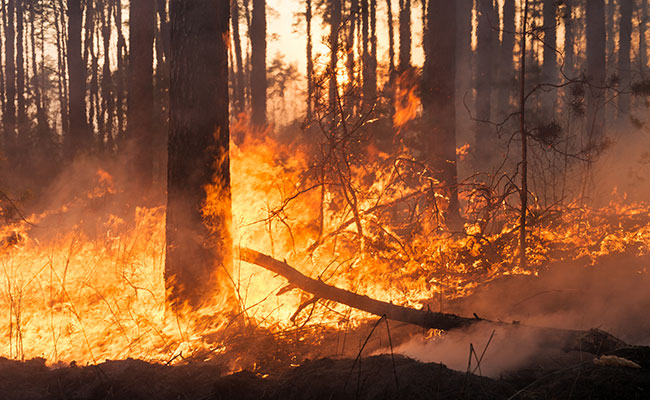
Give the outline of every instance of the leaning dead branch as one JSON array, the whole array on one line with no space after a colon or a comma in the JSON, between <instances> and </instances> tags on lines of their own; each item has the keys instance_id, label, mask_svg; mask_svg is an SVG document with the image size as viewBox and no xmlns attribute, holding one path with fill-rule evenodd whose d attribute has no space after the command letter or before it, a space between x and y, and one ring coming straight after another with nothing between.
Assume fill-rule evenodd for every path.
<instances>
[{"instance_id":1,"label":"leaning dead branch","mask_svg":"<svg viewBox=\"0 0 650 400\"><path fill-rule=\"evenodd\" d=\"M517 322L509 323L483 319L475 315L472 319L452 314L413 309L378 300L329 285L318 279L309 278L285 262L277 260L269 256L248 248L240 248L239 258L243 261L257 265L284 277L293 285L319 298L336 302L379 316L383 316L390 320L397 321L419 326L427 329L452 330L466 328L479 323L487 324L504 329L513 329L522 334L537 334L544 346L559 348L565 351L580 351L595 354L603 354L624 347L629 347L626 343L608 333L598 329L592 329L588 331L541 327L522 325Z\"/></svg>"}]
</instances>

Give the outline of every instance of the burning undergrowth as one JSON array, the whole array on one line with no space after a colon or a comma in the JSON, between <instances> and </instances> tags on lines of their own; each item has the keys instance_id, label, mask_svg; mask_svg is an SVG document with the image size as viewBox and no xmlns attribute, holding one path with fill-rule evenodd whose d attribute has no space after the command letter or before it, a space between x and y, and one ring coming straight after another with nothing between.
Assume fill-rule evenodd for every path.
<instances>
[{"instance_id":1,"label":"burning undergrowth","mask_svg":"<svg viewBox=\"0 0 650 400\"><path fill-rule=\"evenodd\" d=\"M249 247L286 261L311 278L380 300L406 306L494 318L508 318L587 329L599 319L571 320L570 313L555 321L538 309L522 314L494 307L505 293L518 293L513 288L495 289L505 276L526 276L526 284L513 284L521 296L504 303L519 310L524 290L555 290L559 280L543 280L550 272L581 281L583 269L622 260L629 273L621 275L613 269L592 282L606 281L614 275L645 283L650 229L650 206L619 201L597 209L574 203L551 209L533 208L526 269L518 267L517 220L506 198L496 205L479 184L465 186L461 193L466 211L466 225L456 231L446 222L447 192L405 148L397 154L386 154L369 141L347 141L297 145L275 140L266 132L231 146L234 248ZM0 257L0 314L3 338L0 355L14 359L44 358L50 363L95 363L110 359L136 358L165 363L212 359L222 361L228 370L244 368L263 370L301 363L303 358L356 353L368 330L368 314L303 293L273 273L237 260L229 274L235 307L225 307L218 299L198 312L169 314L165 306L164 258L165 248L165 207L139 204L126 192L128 177L115 161L109 165L88 160L73 166L53 188L55 194L39 212L3 226ZM624 294L585 285L575 293L598 291L608 297ZM416 334L418 329L393 329L394 334L407 338ZM647 339L639 330L627 338L642 341ZM571 275L558 263L572 264ZM387 346L385 340L370 346L375 349ZM495 218L486 224L485 209ZM588 315L598 315L598 310L590 307Z\"/></svg>"}]
</instances>

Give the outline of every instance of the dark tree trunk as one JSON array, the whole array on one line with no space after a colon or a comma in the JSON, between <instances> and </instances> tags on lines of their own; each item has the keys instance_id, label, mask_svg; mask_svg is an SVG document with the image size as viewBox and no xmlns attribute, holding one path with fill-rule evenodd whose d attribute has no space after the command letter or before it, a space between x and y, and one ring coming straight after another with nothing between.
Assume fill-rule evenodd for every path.
<instances>
[{"instance_id":1,"label":"dark tree trunk","mask_svg":"<svg viewBox=\"0 0 650 400\"><path fill-rule=\"evenodd\" d=\"M565 11L563 16L565 33L564 48L563 47L564 55L563 63L564 63L563 71L566 76L571 79L574 78L575 68L574 43L575 29L573 21L573 10L574 12L573 0L565 0Z\"/></svg>"},{"instance_id":2,"label":"dark tree trunk","mask_svg":"<svg viewBox=\"0 0 650 400\"><path fill-rule=\"evenodd\" d=\"M587 131L590 145L596 145L605 135L605 115L604 111L605 103L606 65L606 54L605 7L604 0L587 0L586 5L587 74L590 85L587 89L587 110L586 114L587 122Z\"/></svg>"},{"instance_id":3,"label":"dark tree trunk","mask_svg":"<svg viewBox=\"0 0 650 400\"><path fill-rule=\"evenodd\" d=\"M503 26L502 40L500 50L500 70L498 100L497 106L498 108L498 119L500 120L512 111L510 105L511 99L515 85L514 57L515 33L515 0L505 0L502 13Z\"/></svg>"},{"instance_id":4,"label":"dark tree trunk","mask_svg":"<svg viewBox=\"0 0 650 400\"><path fill-rule=\"evenodd\" d=\"M3 114L4 136L4 151L7 155L12 166L12 161L16 156L16 95L15 40L15 30L14 26L15 16L15 0L9 0L6 7L6 11L7 19L5 28L6 74L6 105Z\"/></svg>"},{"instance_id":5,"label":"dark tree trunk","mask_svg":"<svg viewBox=\"0 0 650 400\"><path fill-rule=\"evenodd\" d=\"M544 0L543 7L544 29L543 66L542 64L542 83L547 84L556 84L558 71L557 68L557 32L556 28L557 4L557 0ZM551 90L542 94L542 112L550 118L553 114L556 97L556 90Z\"/></svg>"},{"instance_id":6,"label":"dark tree trunk","mask_svg":"<svg viewBox=\"0 0 650 400\"><path fill-rule=\"evenodd\" d=\"M60 106L62 134L65 144L67 142L69 135L68 91L66 55L66 42L64 37L65 23L63 4L63 0L59 0L57 9L55 11L55 19L57 50L57 65L59 105Z\"/></svg>"},{"instance_id":7,"label":"dark tree trunk","mask_svg":"<svg viewBox=\"0 0 650 400\"><path fill-rule=\"evenodd\" d=\"M133 145L132 163L135 174L134 183L139 186L142 192L147 192L151 186L153 178L153 166L154 160L151 146L155 136L153 123L154 107L153 68L153 46L154 42L156 5L154 0L139 0L131 4L130 11L130 28L129 32L130 50L129 66L128 107L127 119L129 140Z\"/></svg>"},{"instance_id":8,"label":"dark tree trunk","mask_svg":"<svg viewBox=\"0 0 650 400\"><path fill-rule=\"evenodd\" d=\"M421 80L422 90L421 94L424 124L430 130L423 139L426 157L435 177L440 181L450 199L449 208L446 215L446 220L453 226L458 226L460 221L457 180L456 147L455 83L456 43L456 2L447 0L430 0L428 8L428 25L424 39L425 60Z\"/></svg>"},{"instance_id":9,"label":"dark tree trunk","mask_svg":"<svg viewBox=\"0 0 650 400\"><path fill-rule=\"evenodd\" d=\"M410 27L411 23L411 0L399 0L399 5L400 9L399 16L399 71L402 72L410 68L411 58L411 31Z\"/></svg>"},{"instance_id":10,"label":"dark tree trunk","mask_svg":"<svg viewBox=\"0 0 650 400\"><path fill-rule=\"evenodd\" d=\"M647 17L643 17L648 15L647 0L641 0L639 15L640 15L638 27L639 33L639 57L638 55L639 64L643 72L647 67L647 50L646 33L646 29Z\"/></svg>"},{"instance_id":11,"label":"dark tree trunk","mask_svg":"<svg viewBox=\"0 0 650 400\"><path fill-rule=\"evenodd\" d=\"M370 95L370 71L371 65L370 61L369 20L369 5L368 0L360 0L361 4L361 16L362 60L362 80L363 106L366 110L369 108L372 101Z\"/></svg>"},{"instance_id":12,"label":"dark tree trunk","mask_svg":"<svg viewBox=\"0 0 650 400\"><path fill-rule=\"evenodd\" d=\"M618 68L621 83L621 87L624 91L628 90L631 82L631 63L630 58L632 26L632 15L634 4L634 0L620 0L619 41ZM629 94L623 93L618 98L618 114L619 118L626 118L630 111L630 98Z\"/></svg>"},{"instance_id":13,"label":"dark tree trunk","mask_svg":"<svg viewBox=\"0 0 650 400\"><path fill-rule=\"evenodd\" d=\"M195 309L208 302L214 303L215 295L225 295L219 288L226 286L224 275L217 272L230 269L232 262L232 241L230 235L231 205L229 161L228 94L228 38L229 0L172 0L170 7L171 32L170 61L170 124L168 150L168 196L166 230L167 238L165 276L170 304L174 307L186 303ZM202 212L207 193L212 197L208 200L214 207Z\"/></svg>"},{"instance_id":14,"label":"dark tree trunk","mask_svg":"<svg viewBox=\"0 0 650 400\"><path fill-rule=\"evenodd\" d=\"M395 60L394 37L394 30L392 8L392 0L386 0L387 8L387 23L388 27L389 65L389 79L391 79L395 68Z\"/></svg>"},{"instance_id":15,"label":"dark tree trunk","mask_svg":"<svg viewBox=\"0 0 650 400\"><path fill-rule=\"evenodd\" d=\"M359 22L359 0L351 0L348 18L349 23L345 46L346 44L346 67L348 79L346 91L351 95L345 97L345 110L351 114L354 112L354 107L356 103L356 96L352 95L352 93L357 83L355 68L355 58L354 47L356 31L356 28ZM366 1L366 12L367 10L367 0L360 0L362 1Z\"/></svg>"},{"instance_id":16,"label":"dark tree trunk","mask_svg":"<svg viewBox=\"0 0 650 400\"><path fill-rule=\"evenodd\" d=\"M377 0L370 0L370 43L369 72L368 97L374 102L376 101L377 93L377 45L376 22L376 18Z\"/></svg>"},{"instance_id":17,"label":"dark tree trunk","mask_svg":"<svg viewBox=\"0 0 650 400\"><path fill-rule=\"evenodd\" d=\"M252 108L251 117L251 122L257 126L262 126L266 124L267 81L266 74L266 0L253 0L253 7L250 36L251 42L251 104Z\"/></svg>"},{"instance_id":18,"label":"dark tree trunk","mask_svg":"<svg viewBox=\"0 0 650 400\"><path fill-rule=\"evenodd\" d=\"M234 49L236 67L234 91L234 110L237 115L244 112L245 103L244 92L245 83L244 76L244 69L241 44L241 39L239 29L239 4L238 0L231 0L231 22L233 35Z\"/></svg>"},{"instance_id":19,"label":"dark tree trunk","mask_svg":"<svg viewBox=\"0 0 650 400\"><path fill-rule=\"evenodd\" d=\"M6 105L5 92L4 67L3 59L4 53L4 44L2 40L0 40L0 113L4 114L5 109ZM6 5L4 1L0 1L0 37L4 37L4 33L6 28Z\"/></svg>"},{"instance_id":20,"label":"dark tree trunk","mask_svg":"<svg viewBox=\"0 0 650 400\"><path fill-rule=\"evenodd\" d=\"M17 152L21 154L19 164L23 164L23 160L25 160L25 156L29 150L28 148L30 141L28 137L29 132L28 125L26 103L25 92L26 72L25 67L24 44L24 7L23 0L16 0L15 7L16 29L16 86L18 127L18 147Z\"/></svg>"},{"instance_id":21,"label":"dark tree trunk","mask_svg":"<svg viewBox=\"0 0 650 400\"><path fill-rule=\"evenodd\" d=\"M341 24L341 0L332 0L330 3L330 32L329 41L330 51L329 74L329 92L328 96L329 108L332 115L332 125L336 125L336 120L335 116L337 108L338 94L338 86L336 78L338 55L338 44L339 32Z\"/></svg>"},{"instance_id":22,"label":"dark tree trunk","mask_svg":"<svg viewBox=\"0 0 650 400\"><path fill-rule=\"evenodd\" d=\"M305 8L306 30L307 35L306 50L306 73L308 89L307 98L307 119L310 120L312 116L313 108L314 84L313 80L314 76L313 56L312 55L313 50L311 26L312 18L312 7L311 0L306 0Z\"/></svg>"},{"instance_id":23,"label":"dark tree trunk","mask_svg":"<svg viewBox=\"0 0 650 400\"><path fill-rule=\"evenodd\" d=\"M472 89L473 85L472 80L473 72L473 54L471 45L472 35L472 20L473 0L456 0L456 26L457 24L456 36L456 108L458 132L475 132L475 127L466 108L470 108L472 115L474 114L473 107L475 103ZM470 140L473 138L468 137L464 137L460 140Z\"/></svg>"},{"instance_id":24,"label":"dark tree trunk","mask_svg":"<svg viewBox=\"0 0 650 400\"><path fill-rule=\"evenodd\" d=\"M125 83L126 59L127 55L126 42L122 29L122 17L121 8L122 10L121 0L114 0L115 20L117 35L117 71L115 72L116 80L116 106L115 104L117 119L117 138L120 142L124 139L125 123L125 92Z\"/></svg>"},{"instance_id":25,"label":"dark tree trunk","mask_svg":"<svg viewBox=\"0 0 650 400\"><path fill-rule=\"evenodd\" d=\"M102 114L104 131L99 133L104 135L100 141L104 150L112 151L114 146L113 139L113 125L114 107L112 75L110 65L110 56L109 58L111 34L112 33L111 24L112 8L109 4L102 12L102 34L103 42L104 62L102 76Z\"/></svg>"},{"instance_id":26,"label":"dark tree trunk","mask_svg":"<svg viewBox=\"0 0 650 400\"><path fill-rule=\"evenodd\" d=\"M67 139L66 152L68 159L72 159L78 152L84 152L89 148L90 140L86 124L85 87L85 69L83 65L81 54L81 39L82 13L80 0L68 0L68 37L67 52L69 87L69 110L70 132Z\"/></svg>"},{"instance_id":27,"label":"dark tree trunk","mask_svg":"<svg viewBox=\"0 0 650 400\"><path fill-rule=\"evenodd\" d=\"M38 146L38 151L41 161L45 162L51 160L53 149L49 126L43 100L44 94L43 92L45 88L41 86L41 82L37 65L36 48L36 37L35 26L36 14L35 5L30 6L30 36L32 63L32 84L34 96L34 102L37 111L36 113L37 123L36 127ZM41 69L40 73L44 74L41 63ZM44 28L41 24L41 35Z\"/></svg>"},{"instance_id":28,"label":"dark tree trunk","mask_svg":"<svg viewBox=\"0 0 650 400\"><path fill-rule=\"evenodd\" d=\"M476 149L475 153L477 165L483 165L491 159L495 154L496 135L491 126L487 121L490 121L492 112L491 103L493 80L494 37L495 33L494 29L495 23L493 18L494 12L493 0L477 0L478 19L477 38L476 94L476 106L475 117L477 120L476 141Z\"/></svg>"}]
</instances>

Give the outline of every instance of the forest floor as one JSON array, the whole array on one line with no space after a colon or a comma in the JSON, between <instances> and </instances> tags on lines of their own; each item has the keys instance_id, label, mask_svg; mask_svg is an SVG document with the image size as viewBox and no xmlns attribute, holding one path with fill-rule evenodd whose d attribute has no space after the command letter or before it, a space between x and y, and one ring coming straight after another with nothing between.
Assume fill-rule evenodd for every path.
<instances>
[{"instance_id":1,"label":"forest floor","mask_svg":"<svg viewBox=\"0 0 650 400\"><path fill-rule=\"evenodd\" d=\"M440 363L423 363L401 356L380 355L364 358L360 366L351 359L338 359L326 358L307 362L298 367L263 376L246 371L225 375L219 366L211 363L196 363L180 366L167 366L135 360L109 361L98 365L82 367L74 366L53 369L46 367L42 359L23 362L0 360L0 396L4 399L64 399L68 400L95 399L214 399L313 399L520 399L647 399L650 395L650 347L636 347L618 350L617 354L639 364L641 368L597 365L591 361L550 369L528 368L494 379L452 370Z\"/></svg>"},{"instance_id":2,"label":"forest floor","mask_svg":"<svg viewBox=\"0 0 650 400\"><path fill-rule=\"evenodd\" d=\"M202 355L171 366L131 359L81 366L74 363L48 366L43 358L21 362L0 358L0 399L12 400L155 399L201 399L205 400L288 399L591 399L650 399L650 346L628 346L606 354L620 358L600 358L585 352L541 348L534 337L513 337L484 328L466 332L450 332L435 340L420 328L391 322L389 330L375 318L346 333L341 347L341 333L311 328L281 337L258 330L233 342L230 357L201 361ZM650 298L647 273L639 274L639 267L648 263L647 257L619 257L585 269L574 263L551 266L537 276L507 276L492 282L468 297L446 303L444 311L471 316L472 310L482 317L506 321L519 320L526 324L574 329L601 328L632 344L648 344ZM233 368L233 354L237 355L239 367Z\"/></svg>"}]
</instances>

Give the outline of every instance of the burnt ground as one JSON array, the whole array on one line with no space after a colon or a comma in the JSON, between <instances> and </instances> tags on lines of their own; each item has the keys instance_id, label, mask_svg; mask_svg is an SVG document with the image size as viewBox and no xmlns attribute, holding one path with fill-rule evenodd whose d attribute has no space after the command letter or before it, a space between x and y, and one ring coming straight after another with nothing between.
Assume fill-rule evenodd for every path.
<instances>
[{"instance_id":1,"label":"burnt ground","mask_svg":"<svg viewBox=\"0 0 650 400\"><path fill-rule=\"evenodd\" d=\"M524 368L495 379L453 370L439 363L423 363L401 356L380 355L362 358L360 364L352 359L336 359L326 358L305 362L300 366L275 373L267 376L246 371L225 375L222 367L214 363L196 362L180 366L167 366L135 360L109 361L95 366L50 368L40 359L23 362L0 359L0 398L8 400L51 399L71 400L92 399L202 399L209 400L242 399L444 399L645 399L650 398L650 347L631 347L618 350L615 354L638 363L642 368L596 365L592 360L555 368Z\"/></svg>"}]
</instances>

